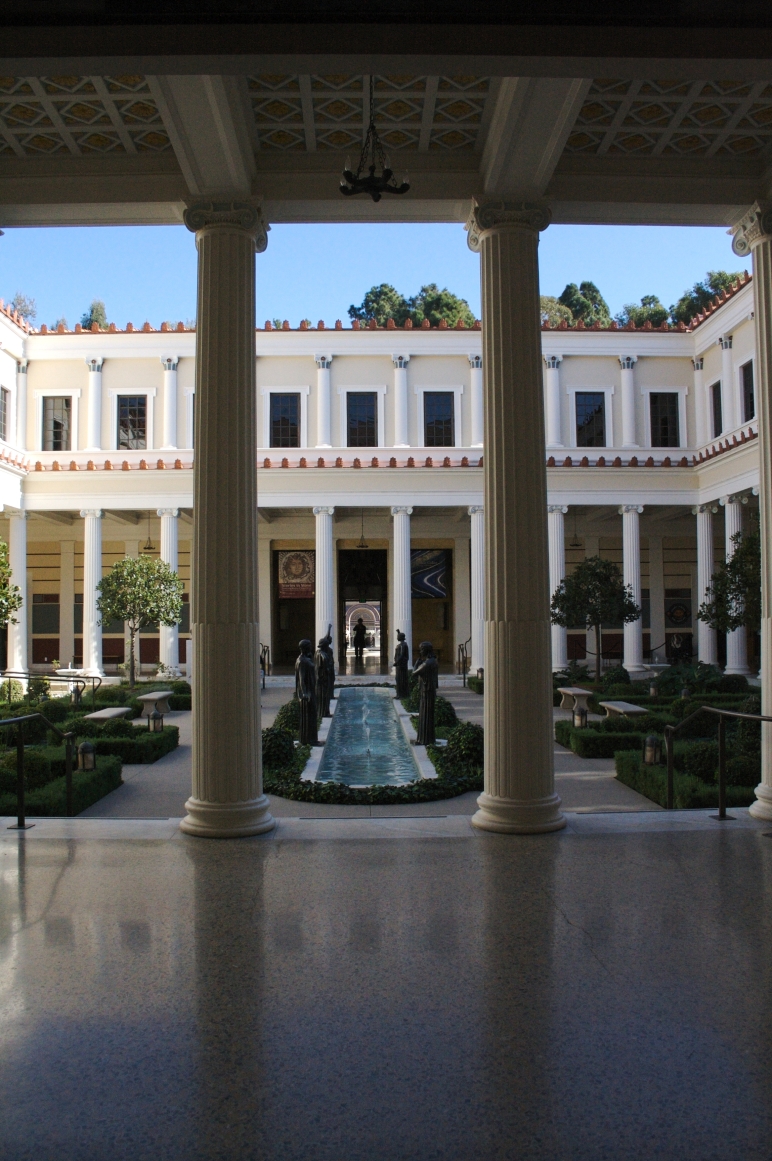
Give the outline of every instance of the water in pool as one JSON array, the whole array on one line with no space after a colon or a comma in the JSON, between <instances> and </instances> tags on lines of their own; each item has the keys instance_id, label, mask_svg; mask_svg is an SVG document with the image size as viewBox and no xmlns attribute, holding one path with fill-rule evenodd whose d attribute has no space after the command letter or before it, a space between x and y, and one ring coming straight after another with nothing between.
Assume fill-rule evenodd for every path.
<instances>
[{"instance_id":1,"label":"water in pool","mask_svg":"<svg viewBox=\"0 0 772 1161\"><path fill-rule=\"evenodd\" d=\"M409 744L405 738L394 708L392 691L384 688L345 687L338 691L338 706L334 715L316 778L320 782L336 781L350 786L404 784L417 780L420 775Z\"/></svg>"}]
</instances>

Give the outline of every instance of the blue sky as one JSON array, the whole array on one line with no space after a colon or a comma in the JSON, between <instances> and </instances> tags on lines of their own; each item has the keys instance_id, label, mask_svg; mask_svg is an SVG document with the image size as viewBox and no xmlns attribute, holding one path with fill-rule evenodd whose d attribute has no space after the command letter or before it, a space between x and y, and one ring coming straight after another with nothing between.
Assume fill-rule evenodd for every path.
<instances>
[{"instance_id":1,"label":"blue sky","mask_svg":"<svg viewBox=\"0 0 772 1161\"><path fill-rule=\"evenodd\" d=\"M38 325L65 317L72 328L94 297L105 300L108 318L120 326L193 319L195 312L195 248L192 235L183 227L104 227L94 228L8 229L0 240L0 296L7 301L19 290L37 299ZM294 327L303 318L347 321L347 306L360 302L370 285L388 281L408 296L426 282L435 282L466 298L479 317L479 259L466 247L466 236L461 225L279 225L272 228L266 253L257 257L257 320L286 317ZM742 269L744 264L734 257L724 228L565 226L552 226L542 235L540 247L541 289L544 294L559 294L568 281L594 280L615 314L623 304L654 292L668 306L709 269Z\"/></svg>"}]
</instances>

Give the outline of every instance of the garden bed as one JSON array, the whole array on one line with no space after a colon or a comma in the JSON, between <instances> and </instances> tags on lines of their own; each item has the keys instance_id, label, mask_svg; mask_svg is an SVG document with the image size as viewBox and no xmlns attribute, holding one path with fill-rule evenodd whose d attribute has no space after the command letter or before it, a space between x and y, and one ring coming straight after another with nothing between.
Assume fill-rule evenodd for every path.
<instances>
[{"instance_id":1,"label":"garden bed","mask_svg":"<svg viewBox=\"0 0 772 1161\"><path fill-rule=\"evenodd\" d=\"M122 763L118 757L108 756L98 756L95 771L73 771L72 788L73 814L80 813L122 784ZM66 786L64 776L59 776L40 787L25 792L25 810L28 817L60 817L66 815ZM17 808L17 795L8 793L0 795L0 815L15 816Z\"/></svg>"},{"instance_id":2,"label":"garden bed","mask_svg":"<svg viewBox=\"0 0 772 1161\"><path fill-rule=\"evenodd\" d=\"M619 781L661 806L666 807L667 777L666 766L644 766L640 751L618 751L615 756L616 776ZM704 781L695 776L674 770L674 804L676 808L685 809L713 808L718 806L718 786ZM726 801L728 807L745 807L751 805L755 797L755 787L726 786Z\"/></svg>"}]
</instances>

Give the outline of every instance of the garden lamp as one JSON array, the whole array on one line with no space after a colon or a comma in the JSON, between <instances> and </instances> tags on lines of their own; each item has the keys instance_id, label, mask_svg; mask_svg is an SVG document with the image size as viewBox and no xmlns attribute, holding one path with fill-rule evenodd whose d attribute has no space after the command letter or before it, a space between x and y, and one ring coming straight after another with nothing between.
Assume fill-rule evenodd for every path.
<instances>
[{"instance_id":1,"label":"garden lamp","mask_svg":"<svg viewBox=\"0 0 772 1161\"><path fill-rule=\"evenodd\" d=\"M649 689L649 697L657 697L657 688L655 683L651 681Z\"/></svg>"},{"instance_id":2,"label":"garden lamp","mask_svg":"<svg viewBox=\"0 0 772 1161\"><path fill-rule=\"evenodd\" d=\"M655 765L659 765L661 761L662 745L661 741L656 735L652 734L646 737L644 743L643 763L648 766Z\"/></svg>"},{"instance_id":3,"label":"garden lamp","mask_svg":"<svg viewBox=\"0 0 772 1161\"><path fill-rule=\"evenodd\" d=\"M573 728L578 729L583 729L587 727L588 714L586 708L578 707L573 710Z\"/></svg>"},{"instance_id":4,"label":"garden lamp","mask_svg":"<svg viewBox=\"0 0 772 1161\"><path fill-rule=\"evenodd\" d=\"M95 770L96 760L94 745L87 740L78 745L78 769L84 771L91 771Z\"/></svg>"},{"instance_id":5,"label":"garden lamp","mask_svg":"<svg viewBox=\"0 0 772 1161\"><path fill-rule=\"evenodd\" d=\"M161 732L163 728L163 716L156 708L148 715L148 730L151 732Z\"/></svg>"}]
</instances>

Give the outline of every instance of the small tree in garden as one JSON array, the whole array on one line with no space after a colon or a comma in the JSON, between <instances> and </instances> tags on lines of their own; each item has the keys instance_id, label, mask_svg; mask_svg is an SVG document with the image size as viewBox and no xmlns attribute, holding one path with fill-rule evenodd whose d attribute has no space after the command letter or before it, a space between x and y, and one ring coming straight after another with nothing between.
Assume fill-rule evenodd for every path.
<instances>
[{"instance_id":1,"label":"small tree in garden","mask_svg":"<svg viewBox=\"0 0 772 1161\"><path fill-rule=\"evenodd\" d=\"M636 621L641 615L641 609L634 601L631 586L624 584L622 575L617 565L597 555L583 560L571 575L566 577L553 594L551 604L551 623L566 627L582 625L595 630L596 648L595 680L599 682L601 675L602 623L628 623Z\"/></svg>"},{"instance_id":2,"label":"small tree in garden","mask_svg":"<svg viewBox=\"0 0 772 1161\"><path fill-rule=\"evenodd\" d=\"M761 553L760 534L757 523L747 534L737 533L731 538L734 548L730 561L721 562L712 577L706 594L707 599L700 607L697 617L715 630L726 633L744 626L753 631L759 631L761 616Z\"/></svg>"},{"instance_id":3,"label":"small tree in garden","mask_svg":"<svg viewBox=\"0 0 772 1161\"><path fill-rule=\"evenodd\" d=\"M97 604L102 624L117 620L127 623L130 635L129 684L132 689L135 684L135 639L138 632L152 624L175 626L181 618L183 585L176 573L164 562L157 558L145 556L137 559L125 558L116 562L110 571L98 584L99 595Z\"/></svg>"},{"instance_id":4,"label":"small tree in garden","mask_svg":"<svg viewBox=\"0 0 772 1161\"><path fill-rule=\"evenodd\" d=\"M16 624L16 619L13 614L22 607L23 599L20 588L12 582L12 571L9 564L8 545L0 539L0 627L5 627L10 623Z\"/></svg>"}]
</instances>

